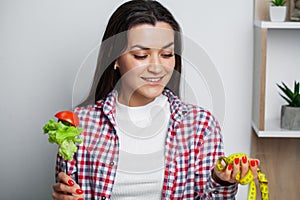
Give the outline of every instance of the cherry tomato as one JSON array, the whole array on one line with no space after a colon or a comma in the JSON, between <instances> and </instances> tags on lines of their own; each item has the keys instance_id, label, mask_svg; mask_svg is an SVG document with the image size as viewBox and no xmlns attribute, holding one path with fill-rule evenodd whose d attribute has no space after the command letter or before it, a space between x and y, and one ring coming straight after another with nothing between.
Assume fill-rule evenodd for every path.
<instances>
[{"instance_id":1,"label":"cherry tomato","mask_svg":"<svg viewBox=\"0 0 300 200\"><path fill-rule=\"evenodd\" d=\"M67 122L76 127L80 126L79 125L79 119L78 117L74 112L70 111L62 111L55 114L56 119L57 118L62 121L63 121Z\"/></svg>"}]
</instances>

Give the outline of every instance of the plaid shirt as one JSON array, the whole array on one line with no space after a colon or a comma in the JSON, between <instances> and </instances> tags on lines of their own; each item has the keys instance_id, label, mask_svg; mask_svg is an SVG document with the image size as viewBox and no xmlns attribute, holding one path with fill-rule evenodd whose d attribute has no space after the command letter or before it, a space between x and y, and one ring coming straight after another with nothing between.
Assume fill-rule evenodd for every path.
<instances>
[{"instance_id":1,"label":"plaid shirt","mask_svg":"<svg viewBox=\"0 0 300 200\"><path fill-rule=\"evenodd\" d=\"M212 179L211 175L211 171L218 157L224 155L223 150L222 137L220 133L220 128L217 122L209 112L197 106L184 104L170 91L166 89L163 94L167 96L170 104L171 115L165 143L165 168L162 195L162 199L209 199L218 200L234 199L238 188L237 184L226 186L221 186ZM115 129L116 124L115 119L115 112L116 94L113 90L105 100L100 100L94 105L76 108L75 111L78 115L80 119L80 126L84 128L84 132L82 133L83 143L78 146L78 150L72 161L68 161L67 170L73 177L81 187L85 195L85 199L109 199L113 188L115 175L118 164L118 158L119 144ZM61 171L65 171L66 165L64 159L57 156L56 175Z\"/></svg>"}]
</instances>

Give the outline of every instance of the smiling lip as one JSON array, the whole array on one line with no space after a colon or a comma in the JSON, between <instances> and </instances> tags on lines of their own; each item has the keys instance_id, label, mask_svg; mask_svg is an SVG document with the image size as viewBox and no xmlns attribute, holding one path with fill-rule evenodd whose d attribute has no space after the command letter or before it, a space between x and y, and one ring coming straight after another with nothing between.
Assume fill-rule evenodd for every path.
<instances>
[{"instance_id":1,"label":"smiling lip","mask_svg":"<svg viewBox=\"0 0 300 200\"><path fill-rule=\"evenodd\" d=\"M162 77L141 77L143 80L151 84L152 85L160 84L162 79L163 79L163 75Z\"/></svg>"}]
</instances>

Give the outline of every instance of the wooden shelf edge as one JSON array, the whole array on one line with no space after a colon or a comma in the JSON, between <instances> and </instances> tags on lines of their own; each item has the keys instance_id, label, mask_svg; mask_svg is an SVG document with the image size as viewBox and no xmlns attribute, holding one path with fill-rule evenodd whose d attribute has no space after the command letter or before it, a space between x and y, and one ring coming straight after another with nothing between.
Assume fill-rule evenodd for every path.
<instances>
[{"instance_id":1,"label":"wooden shelf edge","mask_svg":"<svg viewBox=\"0 0 300 200\"><path fill-rule=\"evenodd\" d=\"M267 21L255 20L254 22L254 26L261 28L272 29L300 29L300 22L284 21L286 22L275 22Z\"/></svg>"},{"instance_id":2,"label":"wooden shelf edge","mask_svg":"<svg viewBox=\"0 0 300 200\"><path fill-rule=\"evenodd\" d=\"M252 121L252 127L257 136L261 138L300 138L300 131L288 130L262 130L264 131L259 130L257 126Z\"/></svg>"}]
</instances>

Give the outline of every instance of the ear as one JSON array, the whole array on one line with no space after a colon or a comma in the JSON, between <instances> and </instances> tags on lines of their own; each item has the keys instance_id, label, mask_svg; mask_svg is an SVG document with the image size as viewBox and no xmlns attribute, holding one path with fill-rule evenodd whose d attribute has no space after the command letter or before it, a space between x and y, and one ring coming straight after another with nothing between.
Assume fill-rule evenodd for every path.
<instances>
[{"instance_id":1,"label":"ear","mask_svg":"<svg viewBox=\"0 0 300 200\"><path fill-rule=\"evenodd\" d=\"M119 62L119 59L120 58L116 59L115 64L118 68L120 66Z\"/></svg>"}]
</instances>

